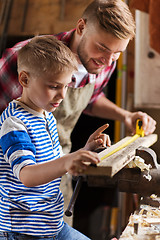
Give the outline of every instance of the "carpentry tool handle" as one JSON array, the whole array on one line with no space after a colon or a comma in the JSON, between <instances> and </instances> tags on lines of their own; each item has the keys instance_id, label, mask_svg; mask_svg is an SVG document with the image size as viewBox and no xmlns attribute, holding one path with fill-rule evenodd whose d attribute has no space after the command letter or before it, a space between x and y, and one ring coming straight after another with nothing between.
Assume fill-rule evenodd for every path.
<instances>
[{"instance_id":1,"label":"carpentry tool handle","mask_svg":"<svg viewBox=\"0 0 160 240\"><path fill-rule=\"evenodd\" d=\"M69 217L72 216L74 205L76 200L82 184L83 180L83 176L79 176L75 187L70 201L67 209L65 212L65 215ZM107 148L105 147L100 147L96 149L95 152L97 152L97 153L102 151ZM95 167L94 164L93 166Z\"/></svg>"},{"instance_id":2,"label":"carpentry tool handle","mask_svg":"<svg viewBox=\"0 0 160 240\"><path fill-rule=\"evenodd\" d=\"M69 217L72 216L74 205L78 195L80 189L82 184L83 178L82 176L79 176L75 187L70 201L67 209L65 212L65 215Z\"/></svg>"}]
</instances>

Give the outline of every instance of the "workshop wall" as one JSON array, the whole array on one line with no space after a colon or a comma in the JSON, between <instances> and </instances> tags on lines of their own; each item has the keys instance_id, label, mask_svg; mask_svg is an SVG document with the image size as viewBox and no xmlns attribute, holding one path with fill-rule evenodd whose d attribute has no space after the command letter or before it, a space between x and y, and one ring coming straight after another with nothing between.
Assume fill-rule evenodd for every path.
<instances>
[{"instance_id":1,"label":"workshop wall","mask_svg":"<svg viewBox=\"0 0 160 240\"><path fill-rule=\"evenodd\" d=\"M136 36L135 40L130 42L127 49L127 57L128 55L127 64L127 104L126 108L131 111L136 111L140 110L145 112L154 118L157 122L157 126L155 132L158 136L158 140L151 148L156 152L159 163L160 161L160 153L159 149L160 139L160 126L159 122L160 116L160 83L159 79L160 71L160 54L154 50L151 46L149 42L150 38L149 26L149 14L144 12L135 10L133 4L134 0L130 0L129 3L130 8L135 17L136 21ZM157 42L159 39L157 36Z\"/></svg>"},{"instance_id":2,"label":"workshop wall","mask_svg":"<svg viewBox=\"0 0 160 240\"><path fill-rule=\"evenodd\" d=\"M80 17L83 10L92 0L42 0L20 0L22 1L16 0L12 1L8 0L5 1L0 1L1 17L3 14L0 24L0 31L2 34L4 24L8 25L6 30L8 35L11 36L33 35L57 33L61 31L65 31L70 29L74 27L78 17ZM12 8L10 9L8 18L6 18L7 12L8 4Z\"/></svg>"}]
</instances>

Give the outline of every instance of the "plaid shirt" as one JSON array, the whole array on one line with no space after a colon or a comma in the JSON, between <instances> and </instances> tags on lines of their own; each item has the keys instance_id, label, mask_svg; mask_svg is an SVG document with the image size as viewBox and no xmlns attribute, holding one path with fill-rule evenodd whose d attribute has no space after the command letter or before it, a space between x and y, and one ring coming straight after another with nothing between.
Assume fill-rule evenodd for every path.
<instances>
[{"instance_id":1,"label":"plaid shirt","mask_svg":"<svg viewBox=\"0 0 160 240\"><path fill-rule=\"evenodd\" d=\"M16 44L13 48L6 49L3 54L2 58L0 60L0 90L1 88L0 95L0 112L1 112L7 107L8 103L14 99L15 99L20 96L22 92L22 88L19 83L17 79L18 79L17 66L17 53L19 49L29 42L29 40L25 40ZM104 94L102 90L106 85L109 81L110 77L114 70L117 62L113 62L112 65L103 69L100 74L86 74L78 87L83 87L92 80L92 82L94 77L95 81L94 91L87 108L85 112L90 113L92 104L101 96ZM68 32L63 32L56 35L55 35L58 39L62 41L67 45L69 46L72 36L75 30L75 29ZM76 80L73 76L73 82Z\"/></svg>"}]
</instances>

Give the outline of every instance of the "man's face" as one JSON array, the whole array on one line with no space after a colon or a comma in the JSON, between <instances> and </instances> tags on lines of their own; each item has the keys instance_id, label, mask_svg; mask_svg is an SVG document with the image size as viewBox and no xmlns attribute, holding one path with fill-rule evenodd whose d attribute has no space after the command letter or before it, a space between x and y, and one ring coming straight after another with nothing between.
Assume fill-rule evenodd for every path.
<instances>
[{"instance_id":1,"label":"man's face","mask_svg":"<svg viewBox=\"0 0 160 240\"><path fill-rule=\"evenodd\" d=\"M89 73L96 74L100 73L104 67L109 66L111 65L113 61L117 60L122 52L126 49L127 45L128 45L129 39L119 39L113 35L106 32L98 27L91 26L90 29L86 24L85 27L80 38L79 44L78 44L77 48L77 52L79 59Z\"/></svg>"}]
</instances>

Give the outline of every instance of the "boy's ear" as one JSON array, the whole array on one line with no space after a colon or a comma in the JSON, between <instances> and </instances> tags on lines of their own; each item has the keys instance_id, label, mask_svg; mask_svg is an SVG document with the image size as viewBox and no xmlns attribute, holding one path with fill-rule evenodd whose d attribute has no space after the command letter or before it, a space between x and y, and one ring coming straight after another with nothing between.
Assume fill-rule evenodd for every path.
<instances>
[{"instance_id":1,"label":"boy's ear","mask_svg":"<svg viewBox=\"0 0 160 240\"><path fill-rule=\"evenodd\" d=\"M29 82L29 77L27 72L23 71L22 70L19 74L19 83L20 83L22 87L27 87Z\"/></svg>"},{"instance_id":2,"label":"boy's ear","mask_svg":"<svg viewBox=\"0 0 160 240\"><path fill-rule=\"evenodd\" d=\"M84 29L86 25L85 19L81 18L80 18L77 23L77 25L76 30L79 35L82 35Z\"/></svg>"}]
</instances>

